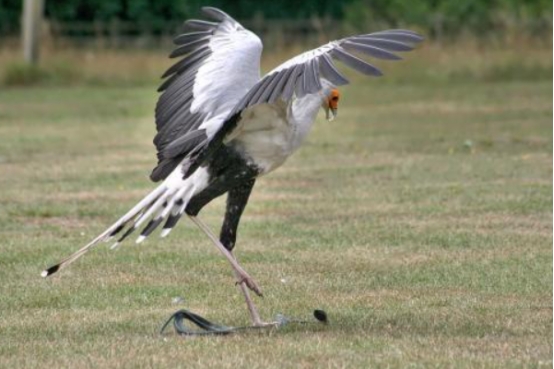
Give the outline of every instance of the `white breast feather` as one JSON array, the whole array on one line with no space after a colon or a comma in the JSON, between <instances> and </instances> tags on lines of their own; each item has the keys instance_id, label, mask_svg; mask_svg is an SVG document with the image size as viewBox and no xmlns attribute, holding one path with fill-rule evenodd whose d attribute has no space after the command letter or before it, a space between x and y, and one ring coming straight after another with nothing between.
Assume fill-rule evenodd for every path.
<instances>
[{"instance_id":1,"label":"white breast feather","mask_svg":"<svg viewBox=\"0 0 554 369\"><path fill-rule=\"evenodd\" d=\"M300 147L310 130L321 103L319 96L312 96L287 104L283 103L258 105L245 110L242 114L242 118L231 142L237 146L252 163L262 170L262 174L266 174L277 168Z\"/></svg>"}]
</instances>

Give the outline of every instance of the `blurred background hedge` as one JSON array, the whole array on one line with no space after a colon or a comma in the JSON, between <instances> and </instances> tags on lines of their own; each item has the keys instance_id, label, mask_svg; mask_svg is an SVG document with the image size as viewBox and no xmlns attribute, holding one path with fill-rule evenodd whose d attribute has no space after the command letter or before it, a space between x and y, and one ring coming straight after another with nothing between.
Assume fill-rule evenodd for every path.
<instances>
[{"instance_id":1,"label":"blurred background hedge","mask_svg":"<svg viewBox=\"0 0 554 369\"><path fill-rule=\"evenodd\" d=\"M402 63L384 63L380 65L388 76L378 83L420 83L483 82L552 79L552 2L545 0L325 0L283 1L247 0L45 0L45 11L41 34L40 66L23 63L19 36L22 0L0 0L0 86L92 84L97 85L158 84L160 74L172 63L165 57L173 47L170 40L181 31L182 22L186 19L202 17L200 7L210 5L223 9L261 37L264 43L262 67L266 71L302 51L345 35L401 27L420 31L427 39L418 52L406 56L410 61L410 68L404 68Z\"/></svg>"},{"instance_id":2,"label":"blurred background hedge","mask_svg":"<svg viewBox=\"0 0 554 369\"><path fill-rule=\"evenodd\" d=\"M272 1L264 0L214 0L210 1L194 0L45 0L45 12L48 20L62 24L73 23L99 23L117 20L126 24L134 24L136 27L127 27L130 31L157 34L173 29L185 19L198 16L200 7L208 4L223 9L242 21L262 18L269 20L303 20L315 17L336 21L348 28L365 31L375 28L412 26L433 37L451 37L466 33L481 35L513 28L536 35L552 29L552 2L547 0L409 0L305 0L300 2L295 0ZM16 34L19 28L22 0L0 0L0 35Z\"/></svg>"}]
</instances>

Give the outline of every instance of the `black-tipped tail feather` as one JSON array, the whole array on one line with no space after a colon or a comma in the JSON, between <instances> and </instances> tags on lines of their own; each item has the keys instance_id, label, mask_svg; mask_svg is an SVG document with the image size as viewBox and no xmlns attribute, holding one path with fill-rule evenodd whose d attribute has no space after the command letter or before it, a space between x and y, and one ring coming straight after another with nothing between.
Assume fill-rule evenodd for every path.
<instances>
[{"instance_id":1,"label":"black-tipped tail feather","mask_svg":"<svg viewBox=\"0 0 554 369\"><path fill-rule=\"evenodd\" d=\"M160 225L163 220L163 218L161 217L157 217L159 218L152 219L143 230L141 233L141 236L146 237L147 237Z\"/></svg>"},{"instance_id":2,"label":"black-tipped tail feather","mask_svg":"<svg viewBox=\"0 0 554 369\"><path fill-rule=\"evenodd\" d=\"M82 256L101 241L106 241L115 236L125 229L130 224L129 228L125 231L118 241L118 243L122 241L127 237L140 225L141 219L145 216L149 217L157 209L153 207L161 207L165 203L158 201L162 198L167 197L168 188L165 184L161 184L138 203L128 212L116 222L102 233L86 245L58 263L42 271L41 276L46 277L54 274L70 264ZM154 229L149 230L150 234ZM161 223L161 218L158 223Z\"/></svg>"},{"instance_id":3,"label":"black-tipped tail feather","mask_svg":"<svg viewBox=\"0 0 554 369\"><path fill-rule=\"evenodd\" d=\"M53 274L59 270L60 266L59 264L50 267L42 272L41 275L43 277L47 277Z\"/></svg>"}]
</instances>

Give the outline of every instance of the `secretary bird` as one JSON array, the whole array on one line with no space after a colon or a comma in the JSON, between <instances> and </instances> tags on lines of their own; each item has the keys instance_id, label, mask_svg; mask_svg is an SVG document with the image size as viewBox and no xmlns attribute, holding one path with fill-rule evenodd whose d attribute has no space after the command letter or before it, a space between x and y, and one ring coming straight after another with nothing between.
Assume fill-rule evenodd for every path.
<instances>
[{"instance_id":1,"label":"secretary bird","mask_svg":"<svg viewBox=\"0 0 554 369\"><path fill-rule=\"evenodd\" d=\"M157 133L154 139L158 161L150 176L154 182L163 181L128 212L88 244L57 264L43 271L42 276L47 277L69 265L99 243L122 233L113 248L139 228L143 229L135 242L140 243L165 221L160 236L166 237L184 214L204 232L230 263L245 299L254 327L267 325L261 319L249 294L249 289L261 296L261 289L239 264L233 254L239 222L257 178L273 171L301 146L312 126L320 109L324 110L328 121L336 117L340 95L336 87L349 82L333 64L336 60L357 71L370 76L381 76L380 70L351 53L365 54L378 59L393 60L401 59L394 52L410 51L424 38L409 30L395 29L344 38L300 54L260 77L260 58L263 44L258 37L221 10L205 6L201 12L213 21L189 20L184 23L185 32L173 40L177 46L170 58L185 56L161 76L166 79L158 89L161 93L155 111ZM204 206L227 192L225 215L219 238L197 216Z\"/></svg>"}]
</instances>

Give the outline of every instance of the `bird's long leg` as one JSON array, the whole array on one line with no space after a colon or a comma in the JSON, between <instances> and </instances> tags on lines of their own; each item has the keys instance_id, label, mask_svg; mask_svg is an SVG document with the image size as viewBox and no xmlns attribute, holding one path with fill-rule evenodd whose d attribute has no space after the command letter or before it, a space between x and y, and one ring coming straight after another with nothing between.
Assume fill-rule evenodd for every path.
<instances>
[{"instance_id":1,"label":"bird's long leg","mask_svg":"<svg viewBox=\"0 0 554 369\"><path fill-rule=\"evenodd\" d=\"M197 216L193 216L189 215L189 217L210 239L214 244L220 251L229 261L238 279L238 283L241 285L241 289L247 287L256 293L257 295L262 296L262 292L256 283L248 274L238 263L230 251L226 249L215 235L211 231L206 224L201 221ZM250 310L250 305L252 305L250 297L245 294L246 300ZM247 302L250 301L250 304Z\"/></svg>"},{"instance_id":2,"label":"bird's long leg","mask_svg":"<svg viewBox=\"0 0 554 369\"><path fill-rule=\"evenodd\" d=\"M243 210L244 210L255 182L255 178L246 179L244 180L236 175L223 177L215 180L210 187L191 199L186 212L192 221L203 231L230 262L232 266L240 288L243 294L254 326L263 326L274 325L274 323L264 323L260 318L258 311L250 297L249 288L261 296L260 289L252 279L240 266L232 253L235 244L238 226ZM220 236L218 239L211 231L197 216L200 210L209 202L214 198L228 191L228 194L225 217L222 227ZM228 177L238 179L242 182L229 189L229 183L226 182ZM242 175L253 175L247 170L239 173Z\"/></svg>"}]
</instances>

